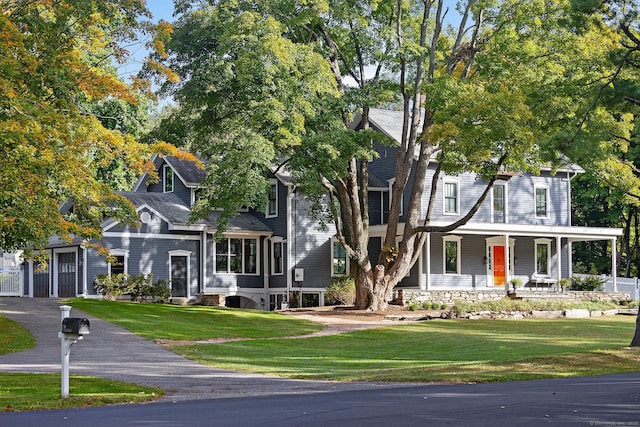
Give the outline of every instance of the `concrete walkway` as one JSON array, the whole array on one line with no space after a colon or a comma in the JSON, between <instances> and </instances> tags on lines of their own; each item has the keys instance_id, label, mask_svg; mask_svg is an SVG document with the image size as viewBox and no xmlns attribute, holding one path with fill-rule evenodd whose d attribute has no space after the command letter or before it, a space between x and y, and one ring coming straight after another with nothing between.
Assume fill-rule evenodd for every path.
<instances>
[{"instance_id":1,"label":"concrete walkway","mask_svg":"<svg viewBox=\"0 0 640 427\"><path fill-rule=\"evenodd\" d=\"M91 324L91 334L72 346L70 360L70 374L95 376L164 389L167 393L163 399L172 401L281 394L305 393L384 388L399 385L391 383L308 381L284 379L248 373L240 373L207 367L183 358L167 350L160 345L142 338L117 326L72 308L70 317L87 317ZM60 372L60 339L57 334L61 327L60 312L61 300L46 298L0 298L0 315L15 320L31 332L37 338L37 345L32 349L23 352L0 355L0 372L24 372L53 373Z\"/></svg>"}]
</instances>

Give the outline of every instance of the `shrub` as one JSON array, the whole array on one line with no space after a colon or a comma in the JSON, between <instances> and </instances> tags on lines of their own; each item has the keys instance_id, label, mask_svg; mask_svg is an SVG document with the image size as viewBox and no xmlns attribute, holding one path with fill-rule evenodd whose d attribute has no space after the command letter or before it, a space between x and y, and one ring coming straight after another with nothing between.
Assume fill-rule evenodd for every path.
<instances>
[{"instance_id":1,"label":"shrub","mask_svg":"<svg viewBox=\"0 0 640 427\"><path fill-rule=\"evenodd\" d=\"M94 288L98 294L109 300L116 300L119 296L130 294L132 291L132 287L129 279L129 275L125 274L121 274L111 275L103 274L97 276L94 282Z\"/></svg>"},{"instance_id":2,"label":"shrub","mask_svg":"<svg viewBox=\"0 0 640 427\"><path fill-rule=\"evenodd\" d=\"M94 283L94 287L98 294L109 300L114 300L123 295L130 295L132 301L148 301L162 303L168 302L171 294L166 281L160 280L154 283L152 274L135 276L130 276L125 274L109 275L104 274L96 277Z\"/></svg>"},{"instance_id":3,"label":"shrub","mask_svg":"<svg viewBox=\"0 0 640 427\"><path fill-rule=\"evenodd\" d=\"M355 283L353 278L349 276L337 277L332 280L325 293L325 303L328 305L353 305L355 301Z\"/></svg>"},{"instance_id":4,"label":"shrub","mask_svg":"<svg viewBox=\"0 0 640 427\"><path fill-rule=\"evenodd\" d=\"M600 278L596 276L588 276L584 278L574 276L571 281L571 290L578 291L600 291L604 289L605 280Z\"/></svg>"}]
</instances>

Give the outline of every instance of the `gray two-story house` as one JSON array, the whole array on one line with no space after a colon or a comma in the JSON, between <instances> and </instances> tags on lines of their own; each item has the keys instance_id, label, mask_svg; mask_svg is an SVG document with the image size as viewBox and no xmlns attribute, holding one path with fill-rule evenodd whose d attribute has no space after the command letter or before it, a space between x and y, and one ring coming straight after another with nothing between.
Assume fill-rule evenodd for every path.
<instances>
[{"instance_id":1,"label":"gray two-story house","mask_svg":"<svg viewBox=\"0 0 640 427\"><path fill-rule=\"evenodd\" d=\"M53 239L47 249L50 259L47 269L41 269L31 263L25 267L23 295L28 296L96 296L92 283L99 274L153 274L154 279L165 279L171 288L173 298L188 301L204 296L216 296L228 305L269 310L280 306L290 292L299 292L303 306L324 305L324 292L333 277L350 273L345 252L335 238L334 230L321 231L309 214L309 204L285 172L279 171L270 177L271 188L268 205L261 211L246 209L230 221L222 240L213 239L217 228L215 211L206 219L191 223L188 217L205 173L191 162L171 157L156 156L153 160L158 172L158 181L152 184L147 176L141 176L131 192L123 193L134 204L140 217L140 226L136 228L109 221L104 222L101 245L109 251L115 261L110 263L92 247L79 240L70 243ZM511 278L516 277L529 284L554 285L562 278L571 277L571 245L573 241L608 240L614 246L622 230L571 226L571 179L583 169L573 166L557 171L543 170L540 175L513 174L495 184L491 194L470 222L449 234L432 233L427 239L420 258L399 287L427 290L469 290L505 288ZM369 198L371 259L375 260L379 253L389 210L389 200L395 165L394 148L380 145L380 157L370 162ZM433 221L444 224L457 220L469 210L487 184L472 174L440 177ZM370 120L372 127L399 141L401 132L399 112L371 109ZM617 261L612 250L612 267Z\"/></svg>"}]
</instances>

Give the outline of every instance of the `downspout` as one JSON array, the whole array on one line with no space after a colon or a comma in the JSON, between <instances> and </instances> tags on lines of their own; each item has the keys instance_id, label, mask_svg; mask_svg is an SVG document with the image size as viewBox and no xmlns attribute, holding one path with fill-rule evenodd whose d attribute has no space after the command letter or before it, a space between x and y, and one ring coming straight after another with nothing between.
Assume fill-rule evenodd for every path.
<instances>
[{"instance_id":1,"label":"downspout","mask_svg":"<svg viewBox=\"0 0 640 427\"><path fill-rule=\"evenodd\" d=\"M86 298L88 295L87 271L87 247L82 245L83 259L83 296Z\"/></svg>"},{"instance_id":2,"label":"downspout","mask_svg":"<svg viewBox=\"0 0 640 427\"><path fill-rule=\"evenodd\" d=\"M617 238L614 237L611 241L612 247L611 251L612 255L612 278L613 292L617 292L618 291L617 286Z\"/></svg>"},{"instance_id":3,"label":"downspout","mask_svg":"<svg viewBox=\"0 0 640 427\"><path fill-rule=\"evenodd\" d=\"M579 174L575 171L571 177L571 172L567 172L568 184L567 189L567 193L568 201L567 199L568 209L568 225L571 226L572 224L572 214L571 199L572 195L571 190L571 181Z\"/></svg>"},{"instance_id":4,"label":"downspout","mask_svg":"<svg viewBox=\"0 0 640 427\"><path fill-rule=\"evenodd\" d=\"M207 270L206 266L207 254L207 230L206 228L202 231L201 242L201 249L200 254L201 262L201 267L200 271L201 277L200 283L201 289L199 290L201 294L205 293L207 282Z\"/></svg>"},{"instance_id":5,"label":"downspout","mask_svg":"<svg viewBox=\"0 0 640 427\"><path fill-rule=\"evenodd\" d=\"M268 255L268 247L271 240L269 237L265 237L263 241L263 286L264 290L263 299L263 308L266 312L269 302L268 294L269 290L269 267L270 269L269 262L270 258Z\"/></svg>"},{"instance_id":6,"label":"downspout","mask_svg":"<svg viewBox=\"0 0 640 427\"><path fill-rule=\"evenodd\" d=\"M292 200L295 195L296 185L289 185L289 188L287 196L287 255L287 288L286 301L289 302L289 297L292 287L293 266L292 261L292 255L293 249L292 245L293 239L293 229Z\"/></svg>"}]
</instances>

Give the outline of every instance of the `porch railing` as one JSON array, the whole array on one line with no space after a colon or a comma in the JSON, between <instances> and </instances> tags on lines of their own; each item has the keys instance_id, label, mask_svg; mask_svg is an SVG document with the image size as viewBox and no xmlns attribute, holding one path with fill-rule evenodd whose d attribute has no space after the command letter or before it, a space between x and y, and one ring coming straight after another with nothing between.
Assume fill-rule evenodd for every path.
<instances>
[{"instance_id":1,"label":"porch railing","mask_svg":"<svg viewBox=\"0 0 640 427\"><path fill-rule=\"evenodd\" d=\"M629 278L620 277L616 277L616 286L618 292L625 292L629 294L633 300L640 301L640 282L637 277ZM605 281L604 286L604 291L609 292L613 292L613 281L611 276L603 275L598 275L598 277ZM584 274L573 274L576 276L584 278L590 275Z\"/></svg>"}]
</instances>

